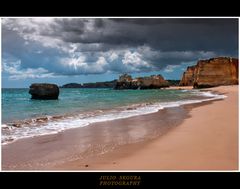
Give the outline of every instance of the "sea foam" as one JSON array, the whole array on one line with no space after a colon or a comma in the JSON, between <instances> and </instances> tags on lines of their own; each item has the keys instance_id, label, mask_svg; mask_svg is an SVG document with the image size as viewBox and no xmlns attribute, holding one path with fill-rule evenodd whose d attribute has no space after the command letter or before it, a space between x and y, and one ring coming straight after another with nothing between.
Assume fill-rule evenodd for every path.
<instances>
[{"instance_id":1,"label":"sea foam","mask_svg":"<svg viewBox=\"0 0 240 189\"><path fill-rule=\"evenodd\" d=\"M90 114L92 113L84 114L80 114L72 116L64 117L57 119L53 119L49 116L47 116L47 121L38 123L36 123L36 120L32 120L32 124L25 125L23 124L20 128L16 127L6 124L2 125L3 132L6 132L2 136L2 144L6 144L21 138L33 137L42 135L55 134L63 131L67 129L89 126L93 123L101 122L105 121L109 121L126 118L158 112L160 110L167 108L176 107L187 104L201 103L201 102L214 100L226 98L226 95L215 94L209 91L191 90L182 90L182 92L189 92L195 94L193 95L204 97L203 99L182 100L176 101L165 102L149 103L132 105L129 107L123 107L119 109L114 109L110 111L105 112L101 110L97 111L99 114Z\"/></svg>"}]
</instances>

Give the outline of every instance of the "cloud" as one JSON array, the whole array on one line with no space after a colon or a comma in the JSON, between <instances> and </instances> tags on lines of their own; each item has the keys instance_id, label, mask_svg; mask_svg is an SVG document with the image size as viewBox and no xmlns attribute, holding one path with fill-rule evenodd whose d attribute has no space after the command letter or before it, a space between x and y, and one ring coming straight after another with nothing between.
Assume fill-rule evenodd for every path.
<instances>
[{"instance_id":1,"label":"cloud","mask_svg":"<svg viewBox=\"0 0 240 189\"><path fill-rule=\"evenodd\" d=\"M164 68L164 72L165 72L169 73L175 71L173 70L177 68L181 66L179 65L167 65L165 69Z\"/></svg>"},{"instance_id":2,"label":"cloud","mask_svg":"<svg viewBox=\"0 0 240 189\"><path fill-rule=\"evenodd\" d=\"M3 57L6 63L4 71L9 74L11 78L27 78L27 74L31 77L55 77L61 75L79 75L130 72L128 73L158 71L162 70L168 73L175 70L184 62L191 62L216 56L238 56L238 19L164 19L160 18L148 19L113 19L101 18L97 19L85 18L2 18L2 43Z\"/></svg>"},{"instance_id":3,"label":"cloud","mask_svg":"<svg viewBox=\"0 0 240 189\"><path fill-rule=\"evenodd\" d=\"M124 56L122 60L123 65L127 66L128 68L134 72L135 70L136 72L141 70L141 68L145 69L150 67L150 65L145 61L143 59L142 55L137 52L130 53L132 52L128 51L124 54Z\"/></svg>"},{"instance_id":4,"label":"cloud","mask_svg":"<svg viewBox=\"0 0 240 189\"><path fill-rule=\"evenodd\" d=\"M7 62L3 61L2 67L2 71L4 71L9 74L10 74L9 78L13 80L19 80L29 78L34 78L32 79L39 78L49 78L54 77L54 75L53 73L49 73L48 70L45 69L40 67L35 69L29 68L25 69L21 69L21 62L19 61L5 63Z\"/></svg>"},{"instance_id":5,"label":"cloud","mask_svg":"<svg viewBox=\"0 0 240 189\"><path fill-rule=\"evenodd\" d=\"M103 57L98 57L98 59L97 60L90 63L87 63L86 58L84 55L79 55L81 56L69 58L63 58L60 63L61 63L63 71L65 71L69 74L66 75L70 75L89 74L98 74L103 73L106 71L105 68L108 64L105 58ZM63 75L65 74L63 73L62 73Z\"/></svg>"}]
</instances>

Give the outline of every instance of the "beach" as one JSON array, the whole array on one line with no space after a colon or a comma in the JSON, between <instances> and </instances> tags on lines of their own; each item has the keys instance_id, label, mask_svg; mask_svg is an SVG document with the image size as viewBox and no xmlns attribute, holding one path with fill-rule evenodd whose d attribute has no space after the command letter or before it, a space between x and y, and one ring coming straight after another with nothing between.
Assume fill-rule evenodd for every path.
<instances>
[{"instance_id":1,"label":"beach","mask_svg":"<svg viewBox=\"0 0 240 189\"><path fill-rule=\"evenodd\" d=\"M95 123L88 127L70 129L60 133L29 138L19 140L10 144L2 146L2 170L9 170L99 170L158 170L162 171L167 170L238 170L238 86L223 86L207 89L227 96L227 98L220 100L216 100L160 110L159 112L122 119L103 122ZM84 156L80 152L89 142L92 145L88 151L84 151ZM159 125L168 125L167 128L159 128ZM104 141L105 146L99 145Z\"/></svg>"},{"instance_id":2,"label":"beach","mask_svg":"<svg viewBox=\"0 0 240 189\"><path fill-rule=\"evenodd\" d=\"M238 170L238 86L224 86L210 89L225 94L229 97L220 101L216 101L208 105L202 106L192 109L190 113L191 117L186 120L172 131L150 143L143 149L137 151L131 155L115 160L117 164L108 164L99 166L98 168L115 169L152 170L231 170Z\"/></svg>"}]
</instances>

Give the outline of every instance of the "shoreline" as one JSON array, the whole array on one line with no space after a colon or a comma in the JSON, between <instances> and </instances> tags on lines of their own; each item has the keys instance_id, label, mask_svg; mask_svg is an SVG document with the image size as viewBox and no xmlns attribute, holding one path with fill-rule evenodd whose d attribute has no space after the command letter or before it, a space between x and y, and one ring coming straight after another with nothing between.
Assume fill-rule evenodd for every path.
<instances>
[{"instance_id":1,"label":"shoreline","mask_svg":"<svg viewBox=\"0 0 240 189\"><path fill-rule=\"evenodd\" d=\"M167 108L158 112L129 118L125 118L121 120L116 120L92 124L89 128L80 128L70 129L60 133L47 136L48 135L26 139L21 139L7 145L2 146L3 162L2 166L4 170L32 170L115 170L134 170L139 169L148 170L152 169L157 170L172 170L171 166L175 167L175 169L182 169L177 163L169 165L164 162L164 166L159 165L159 161L165 162L159 157L163 156L163 152L168 152L171 146L163 146L164 141L168 140L169 144L176 142L177 139L170 136L175 134L179 139L179 130L184 131L183 126L190 120L196 118L196 115L191 113L196 110L208 107L212 107L220 102L224 102L229 100L229 94L227 94L228 98L221 100L215 100L173 108ZM125 141L131 139L131 137L119 138L123 143L107 146L106 144L106 154L103 147L103 154L95 156L89 156L88 161L86 161L79 156L79 151L81 148L76 144L79 144L79 139L84 140L87 145L89 136L97 145L99 141L103 140L102 136L113 137L119 137L118 133L124 133L127 128L111 127L111 125L128 125L130 134L137 139L134 143L124 143ZM29 158L37 162L40 161L38 164L25 160L24 164L21 164L21 159L15 157L16 154L23 155L24 150L34 149L34 147L38 149L31 151L38 156L31 155ZM159 123L158 119L161 119L163 125L167 120L172 127L160 132L161 134L157 133L155 137L150 137L150 136ZM225 86L221 87L204 89L206 90L217 91L218 93L230 93L225 89L233 87L235 91L232 91L238 94L238 86ZM234 156L231 162L234 162L234 165L225 165L218 168L223 169L236 169L236 151L235 147L233 151ZM174 120L177 123L173 123L171 119L168 120L163 116L176 115L181 114L178 118ZM162 150L156 154L152 152L157 151L156 145L162 146ZM60 157L62 157L61 161L55 164L51 161ZM149 122L151 129L147 131L144 125ZM50 155L40 158L40 157L52 151L53 151ZM137 128L130 127L133 125L140 125L141 127ZM63 159L67 156L71 155L70 159ZM9 166L12 162L16 162L14 166ZM101 135L99 137L99 132L106 132ZM191 164L185 167L191 169ZM93 147L92 150L100 150ZM148 163L150 157L152 163ZM82 130L85 135L80 134ZM145 132L147 133L142 136L140 135ZM158 158L153 159L157 154ZM239 105L235 101L236 107ZM233 143L236 147L236 141ZM192 165L193 169L197 168ZM107 142L111 142L110 138ZM171 157L171 153L167 156ZM137 157L138 161L134 161ZM203 130L198 128L201 132ZM233 96L230 90L231 96ZM169 135L171 139L168 139ZM233 139L236 140L236 136ZM236 130L235 126L233 129Z\"/></svg>"},{"instance_id":2,"label":"shoreline","mask_svg":"<svg viewBox=\"0 0 240 189\"><path fill-rule=\"evenodd\" d=\"M133 145L133 143L144 143L166 133L181 122L188 116L188 107L193 105L187 105L185 106L177 107L160 110L158 112L127 118L101 122L91 124L87 127L76 128L72 128L56 134L53 134L38 136L31 138L20 139L6 145L2 145L3 162L2 167L8 169L18 169L22 170L37 169L42 169L47 170L56 169L54 163L59 164L58 160L69 162L69 158L76 159L82 159L83 170L85 168L84 164L89 164L87 160L96 161L91 157L97 155L97 158L102 157L101 151L101 147L103 151L103 153L113 151L124 146ZM166 126L157 128L159 123ZM37 165L35 160L44 162L42 164L37 163ZM46 152L49 155L45 158L41 158L41 156L46 156ZM14 154L19 154L17 159ZM91 144L90 149L87 144ZM102 146L98 144L100 143L104 144ZM61 153L57 153L60 149ZM149 126L146 128L146 123ZM29 161L29 158L34 161ZM68 157L64 156L65 153ZM83 154L84 158L81 157Z\"/></svg>"},{"instance_id":3,"label":"shoreline","mask_svg":"<svg viewBox=\"0 0 240 189\"><path fill-rule=\"evenodd\" d=\"M187 104L194 104L212 100L225 98L225 96L221 94L214 93L210 94L208 90L198 90L201 97L196 97L193 99L189 98L189 99L173 101L167 102L167 104L160 102L142 102L135 104L130 104L118 107L108 109L79 112L61 114L41 116L26 119L11 121L8 123L3 122L2 127L2 145L7 145L15 142L19 140L35 137L54 134L65 131L71 129L79 128L91 125L96 123L108 121L112 121L120 119L124 119L136 116L140 116L144 115L158 112L160 110L171 107L178 107ZM166 89L168 90L176 90L191 91L192 87L186 86L188 87L172 87ZM20 130L26 128L30 128L22 133L16 128L20 126ZM75 124L75 120L82 119L83 116L85 120L79 120L79 122ZM94 116L99 117L99 120L95 120ZM93 120L89 114L94 115ZM57 126L54 125L54 122L57 122ZM102 115L98 112L104 112Z\"/></svg>"},{"instance_id":4,"label":"shoreline","mask_svg":"<svg viewBox=\"0 0 240 189\"><path fill-rule=\"evenodd\" d=\"M238 155L238 120L238 86L220 86L222 87L208 88L212 91L227 94L227 99L213 101L202 106L195 107L190 110L190 117L186 119L177 127L176 127L165 135L154 140L146 145L144 149L135 150L132 154L127 154L123 157L117 158L116 156L114 160L115 164L111 163L100 164L95 167L96 170L104 168L108 170L155 170L168 171L183 170L188 171L195 170L210 170L214 171L219 170L239 170Z\"/></svg>"}]
</instances>

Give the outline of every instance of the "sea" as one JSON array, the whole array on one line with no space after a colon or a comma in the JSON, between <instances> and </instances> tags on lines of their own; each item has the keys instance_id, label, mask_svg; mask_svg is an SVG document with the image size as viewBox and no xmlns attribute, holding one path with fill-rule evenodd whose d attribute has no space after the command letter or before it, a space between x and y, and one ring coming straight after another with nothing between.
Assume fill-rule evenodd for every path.
<instances>
[{"instance_id":1,"label":"sea","mask_svg":"<svg viewBox=\"0 0 240 189\"><path fill-rule=\"evenodd\" d=\"M92 123L127 118L156 112L165 108L176 107L186 104L199 103L206 101L225 98L226 96L220 94L216 94L209 91L193 90L165 89L143 90L118 90L97 88L93 89L85 89L76 88L72 89L68 88L60 88L59 100L32 100L30 94L28 93L29 89L8 89L2 88L2 144L7 144L22 138L33 137L41 135L45 135L58 133L68 129L91 126Z\"/></svg>"}]
</instances>

